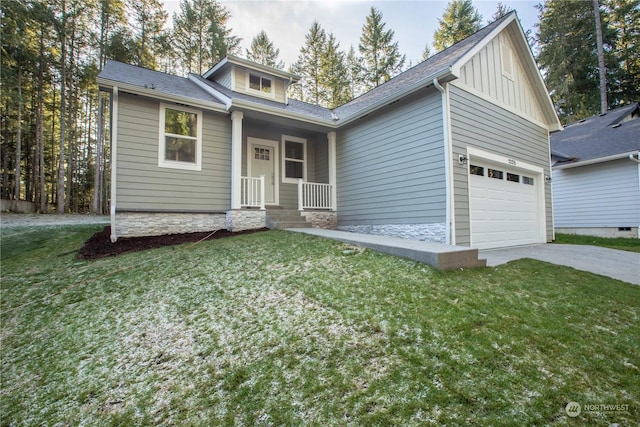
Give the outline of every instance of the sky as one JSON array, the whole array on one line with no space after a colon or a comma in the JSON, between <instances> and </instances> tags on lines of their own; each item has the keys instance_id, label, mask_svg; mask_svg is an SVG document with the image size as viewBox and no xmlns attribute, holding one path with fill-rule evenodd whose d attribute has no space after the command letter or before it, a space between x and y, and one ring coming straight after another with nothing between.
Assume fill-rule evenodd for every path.
<instances>
[{"instance_id":1,"label":"sky","mask_svg":"<svg viewBox=\"0 0 640 427\"><path fill-rule=\"evenodd\" d=\"M231 15L228 25L232 30L232 34L242 38L241 47L243 57L251 42L261 29L264 29L276 48L280 49L280 58L285 62L287 67L296 61L308 30L316 19L327 33L333 33L343 50L347 52L352 44L357 51L362 28L372 6L381 11L387 29L392 29L395 33L394 40L398 42L400 52L406 54L407 60L406 66L410 62L414 65L420 62L425 45L429 42L432 53L436 50L431 46L435 30L447 4L447 0L379 1L341 0L307 1L294 0L223 0L219 2L228 9ZM483 27L495 12L499 2L517 11L524 31L531 29L534 33L538 12L535 6L540 1L518 0L474 0L473 4L482 16ZM169 12L169 23L174 13L179 11L179 0L164 0L165 9Z\"/></svg>"}]
</instances>

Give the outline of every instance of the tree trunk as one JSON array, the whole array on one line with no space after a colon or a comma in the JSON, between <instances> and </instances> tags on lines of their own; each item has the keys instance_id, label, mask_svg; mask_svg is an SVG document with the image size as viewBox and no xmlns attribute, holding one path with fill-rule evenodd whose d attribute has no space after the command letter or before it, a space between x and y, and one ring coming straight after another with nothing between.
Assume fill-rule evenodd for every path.
<instances>
[{"instance_id":1,"label":"tree trunk","mask_svg":"<svg viewBox=\"0 0 640 427\"><path fill-rule=\"evenodd\" d=\"M61 44L61 78L60 117L60 123L59 146L60 146L58 172L57 193L57 199L56 214L65 214L65 146L66 128L65 124L66 118L66 39L65 35L66 29L66 2L63 0L62 5L62 15Z\"/></svg>"},{"instance_id":2,"label":"tree trunk","mask_svg":"<svg viewBox=\"0 0 640 427\"><path fill-rule=\"evenodd\" d=\"M599 69L600 88L601 114L605 114L608 110L607 99L607 89L606 72L603 45L603 40L601 18L599 0L593 0L596 29L597 48Z\"/></svg>"},{"instance_id":3,"label":"tree trunk","mask_svg":"<svg viewBox=\"0 0 640 427\"><path fill-rule=\"evenodd\" d=\"M104 112L103 91L98 91L98 121L97 136L95 156L94 177L94 187L93 210L94 214L103 214L102 199L103 188L102 181L102 170L104 147Z\"/></svg>"},{"instance_id":4,"label":"tree trunk","mask_svg":"<svg viewBox=\"0 0 640 427\"><path fill-rule=\"evenodd\" d=\"M21 156L22 134L22 89L21 91L22 83L22 70L20 64L18 67L18 81L17 85L18 95L18 109L17 120L18 124L17 131L15 165L15 172L14 193L15 201L14 210L18 212L18 203L20 199L21 163Z\"/></svg>"},{"instance_id":5,"label":"tree trunk","mask_svg":"<svg viewBox=\"0 0 640 427\"><path fill-rule=\"evenodd\" d=\"M41 24L40 35L40 47L39 56L38 79L38 95L36 117L36 140L38 160L38 166L37 175L39 182L38 186L39 202L39 209L40 213L46 213L48 209L47 202L47 196L45 179L44 158L44 87L43 89L44 81L44 26Z\"/></svg>"}]
</instances>

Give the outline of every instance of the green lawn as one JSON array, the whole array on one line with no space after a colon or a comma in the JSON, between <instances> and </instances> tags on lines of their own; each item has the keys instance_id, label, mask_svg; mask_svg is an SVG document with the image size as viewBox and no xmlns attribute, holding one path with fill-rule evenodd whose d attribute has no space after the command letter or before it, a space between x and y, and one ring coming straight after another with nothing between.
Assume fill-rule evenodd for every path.
<instances>
[{"instance_id":1,"label":"green lawn","mask_svg":"<svg viewBox=\"0 0 640 427\"><path fill-rule=\"evenodd\" d=\"M567 234L556 234L556 238L555 243L568 244L590 245L634 252L640 252L640 239L636 238L606 238L590 236Z\"/></svg>"},{"instance_id":2,"label":"green lawn","mask_svg":"<svg viewBox=\"0 0 640 427\"><path fill-rule=\"evenodd\" d=\"M421 264L305 235L275 231L142 252L94 261L78 261L73 254L96 227L67 227L58 229L2 229L1 362L0 417L3 425L314 425L319 426L368 425L633 425L640 417L640 287L533 260L521 260L500 267L442 273ZM571 401L582 404L582 412L573 419L564 408Z\"/></svg>"}]
</instances>

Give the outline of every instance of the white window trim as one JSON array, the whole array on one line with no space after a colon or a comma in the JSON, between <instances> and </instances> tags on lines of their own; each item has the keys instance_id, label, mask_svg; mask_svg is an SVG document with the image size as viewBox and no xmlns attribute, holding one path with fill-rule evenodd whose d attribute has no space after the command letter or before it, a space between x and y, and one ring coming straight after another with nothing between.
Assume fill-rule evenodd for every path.
<instances>
[{"instance_id":1,"label":"white window trim","mask_svg":"<svg viewBox=\"0 0 640 427\"><path fill-rule=\"evenodd\" d=\"M158 167L200 171L202 160L202 128L203 116L202 111L186 107L170 104L160 103L159 120L159 139L158 162ZM165 157L166 148L165 127L165 109L170 109L178 111L183 111L197 115L197 125L196 150L196 158L194 163L166 160ZM182 135L175 135L181 137L185 137Z\"/></svg>"},{"instance_id":2,"label":"white window trim","mask_svg":"<svg viewBox=\"0 0 640 427\"><path fill-rule=\"evenodd\" d=\"M287 159L286 156L286 147L285 145L286 141L289 141L303 144L303 161L302 159L303 167L303 181L307 181L307 163L308 159L307 152L307 140L303 138L286 135L282 135L282 145L281 149L282 154L281 158L282 160L281 164L282 178L282 183L294 183L294 184L298 182L298 178L287 178L286 175L286 167L285 169ZM294 161L300 161L295 159Z\"/></svg>"},{"instance_id":3,"label":"white window trim","mask_svg":"<svg viewBox=\"0 0 640 427\"><path fill-rule=\"evenodd\" d=\"M252 95L271 99L275 99L275 94L276 88L275 90L276 79L272 76L257 72L253 71L247 70L245 74L246 74L245 83L246 81L246 92ZM269 93L258 90L252 89L250 86L250 75L252 74L261 78L261 79L265 78L271 80L271 92Z\"/></svg>"}]
</instances>

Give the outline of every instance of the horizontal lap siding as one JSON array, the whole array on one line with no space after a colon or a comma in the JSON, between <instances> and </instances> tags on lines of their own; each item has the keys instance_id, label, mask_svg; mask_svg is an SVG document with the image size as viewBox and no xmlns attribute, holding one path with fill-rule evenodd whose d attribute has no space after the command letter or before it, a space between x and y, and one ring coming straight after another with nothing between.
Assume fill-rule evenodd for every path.
<instances>
[{"instance_id":1,"label":"horizontal lap siding","mask_svg":"<svg viewBox=\"0 0 640 427\"><path fill-rule=\"evenodd\" d=\"M337 140L337 175L338 220L340 225L419 224L445 222L445 185L441 99L440 95L433 91L402 101L339 132Z\"/></svg>"},{"instance_id":2,"label":"horizontal lap siding","mask_svg":"<svg viewBox=\"0 0 640 427\"><path fill-rule=\"evenodd\" d=\"M231 137L230 120L227 116L203 111L203 124L202 171L191 171L158 167L159 133L159 102L125 94L119 96L119 107L117 153L117 210L164 210L187 211L223 211L230 208L230 143Z\"/></svg>"},{"instance_id":3,"label":"horizontal lap siding","mask_svg":"<svg viewBox=\"0 0 640 427\"><path fill-rule=\"evenodd\" d=\"M457 158L458 154L466 154L468 146L491 152L543 168L545 175L550 175L549 147L547 130L482 98L476 96L454 85L449 85L453 158ZM462 166L453 161L454 196L455 204L456 244L463 245L470 245L470 231L468 177L468 166ZM545 197L547 233L548 239L553 235L552 207L550 186L545 183Z\"/></svg>"},{"instance_id":4,"label":"horizontal lap siding","mask_svg":"<svg viewBox=\"0 0 640 427\"><path fill-rule=\"evenodd\" d=\"M640 183L638 175L638 165L627 159L574 168L553 170L553 189L556 227L637 227L640 223Z\"/></svg>"}]
</instances>

